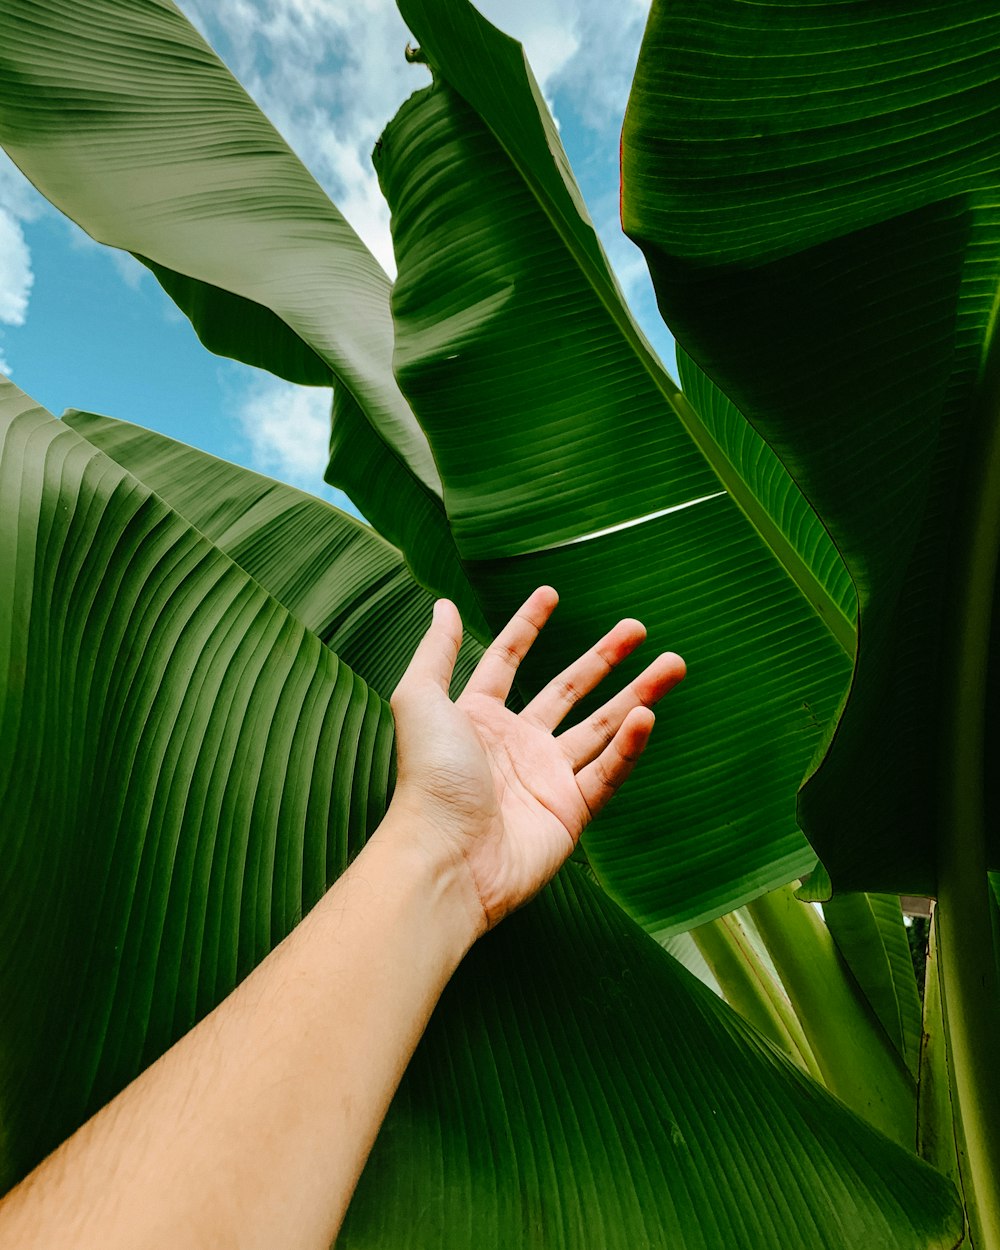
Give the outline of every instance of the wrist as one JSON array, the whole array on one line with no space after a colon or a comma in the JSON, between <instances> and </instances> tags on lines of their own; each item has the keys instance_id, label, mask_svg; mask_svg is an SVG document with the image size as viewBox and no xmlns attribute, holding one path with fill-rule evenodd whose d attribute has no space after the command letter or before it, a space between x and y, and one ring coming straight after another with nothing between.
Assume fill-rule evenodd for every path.
<instances>
[{"instance_id":1,"label":"wrist","mask_svg":"<svg viewBox=\"0 0 1000 1250\"><path fill-rule=\"evenodd\" d=\"M383 820L356 862L366 858L370 865L377 860L384 865L383 872L393 881L396 888L409 894L427 914L425 919L443 939L448 949L455 953L456 964L488 927L486 915L467 860L448 833L440 828L431 815L417 810L397 792Z\"/></svg>"}]
</instances>

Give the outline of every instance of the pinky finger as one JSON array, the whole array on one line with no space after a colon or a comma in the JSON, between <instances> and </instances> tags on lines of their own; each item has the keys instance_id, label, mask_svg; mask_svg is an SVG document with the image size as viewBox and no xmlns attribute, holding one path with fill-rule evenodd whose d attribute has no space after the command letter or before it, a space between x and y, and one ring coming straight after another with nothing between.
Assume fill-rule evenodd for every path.
<instances>
[{"instance_id":1,"label":"pinky finger","mask_svg":"<svg viewBox=\"0 0 1000 1250\"><path fill-rule=\"evenodd\" d=\"M597 758L576 773L577 785L592 817L598 813L619 788L631 772L647 744L655 722L654 713L648 707L639 706L632 709L624 719L613 739Z\"/></svg>"}]
</instances>

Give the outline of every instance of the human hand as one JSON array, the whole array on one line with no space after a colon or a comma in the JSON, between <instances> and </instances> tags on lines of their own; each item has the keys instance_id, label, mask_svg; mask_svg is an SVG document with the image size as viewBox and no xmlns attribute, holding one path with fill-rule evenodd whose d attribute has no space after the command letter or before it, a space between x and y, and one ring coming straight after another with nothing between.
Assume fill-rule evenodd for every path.
<instances>
[{"instance_id":1,"label":"human hand","mask_svg":"<svg viewBox=\"0 0 1000 1250\"><path fill-rule=\"evenodd\" d=\"M423 845L468 876L478 935L535 895L555 874L577 843L582 831L628 776L648 741L655 719L650 707L685 676L684 660L672 653L664 653L590 717L557 737L552 734L570 710L645 639L645 627L635 619L625 619L549 684L517 715L504 705L518 667L559 600L551 586L537 589L486 651L464 691L454 703L447 694L463 631L457 608L447 599L435 603L433 621L390 700L397 727L398 783L391 810L419 830Z\"/></svg>"}]
</instances>

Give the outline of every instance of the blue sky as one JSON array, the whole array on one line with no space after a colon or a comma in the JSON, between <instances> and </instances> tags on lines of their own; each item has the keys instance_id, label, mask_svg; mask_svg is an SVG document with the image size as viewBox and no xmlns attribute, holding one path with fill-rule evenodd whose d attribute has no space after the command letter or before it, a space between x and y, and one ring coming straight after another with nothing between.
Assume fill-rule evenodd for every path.
<instances>
[{"instance_id":1,"label":"blue sky","mask_svg":"<svg viewBox=\"0 0 1000 1250\"><path fill-rule=\"evenodd\" d=\"M0 365L20 387L57 414L72 405L131 420L342 503L342 497L323 483L329 392L291 385L207 352L149 273L128 255L99 246L47 204L0 152ZM404 97L426 83L426 71L404 61L407 34L390 0L181 0L181 8L197 24L298 153L389 272L393 272L388 216L368 157L375 140ZM533 67L558 120L563 140L600 235L638 319L672 370L672 343L658 316L642 258L618 227L618 137L649 0L489 0L479 7L497 25L525 43Z\"/></svg>"}]
</instances>

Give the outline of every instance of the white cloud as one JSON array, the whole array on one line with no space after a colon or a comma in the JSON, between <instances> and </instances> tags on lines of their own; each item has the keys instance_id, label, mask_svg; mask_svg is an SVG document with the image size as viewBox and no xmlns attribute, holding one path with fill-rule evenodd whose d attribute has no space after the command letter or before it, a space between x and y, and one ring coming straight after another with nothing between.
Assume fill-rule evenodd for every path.
<instances>
[{"instance_id":1,"label":"white cloud","mask_svg":"<svg viewBox=\"0 0 1000 1250\"><path fill-rule=\"evenodd\" d=\"M343 492L322 481L328 455L332 393L329 389L304 387L262 374L255 379L237 402L237 420L250 446L253 467L265 474L321 497L353 515L358 515L356 508Z\"/></svg>"},{"instance_id":2,"label":"white cloud","mask_svg":"<svg viewBox=\"0 0 1000 1250\"><path fill-rule=\"evenodd\" d=\"M26 318L30 293L34 280L30 252L20 224L6 208L0 208L0 322L15 326L23 325Z\"/></svg>"},{"instance_id":3,"label":"white cloud","mask_svg":"<svg viewBox=\"0 0 1000 1250\"><path fill-rule=\"evenodd\" d=\"M22 226L23 222L35 220L47 207L46 203L5 153L0 148L0 323L15 326L23 325L26 319L30 294L34 279L30 250ZM9 367L5 364L0 372L9 373Z\"/></svg>"},{"instance_id":4,"label":"white cloud","mask_svg":"<svg viewBox=\"0 0 1000 1250\"><path fill-rule=\"evenodd\" d=\"M251 446L254 468L297 486L314 490L326 464L328 452L331 391L325 388L300 387L276 378L262 377L253 383L241 401L238 415L241 427Z\"/></svg>"},{"instance_id":5,"label":"white cloud","mask_svg":"<svg viewBox=\"0 0 1000 1250\"><path fill-rule=\"evenodd\" d=\"M23 221L33 221L49 208L44 199L2 149L0 149L0 206L16 219Z\"/></svg>"},{"instance_id":6,"label":"white cloud","mask_svg":"<svg viewBox=\"0 0 1000 1250\"><path fill-rule=\"evenodd\" d=\"M132 290L137 290L149 272L146 268L129 253L116 248L107 249L108 256L122 281Z\"/></svg>"},{"instance_id":7,"label":"white cloud","mask_svg":"<svg viewBox=\"0 0 1000 1250\"><path fill-rule=\"evenodd\" d=\"M36 219L47 207L46 203L5 153L0 148L0 324L20 326L25 324L34 277L30 249L24 234L22 223ZM10 375L11 367L0 349L0 375Z\"/></svg>"},{"instance_id":8,"label":"white cloud","mask_svg":"<svg viewBox=\"0 0 1000 1250\"><path fill-rule=\"evenodd\" d=\"M566 93L584 124L616 147L651 0L623 0L611 6L601 0L576 0L572 7L577 11L577 46L573 55L555 73L549 89Z\"/></svg>"}]
</instances>

